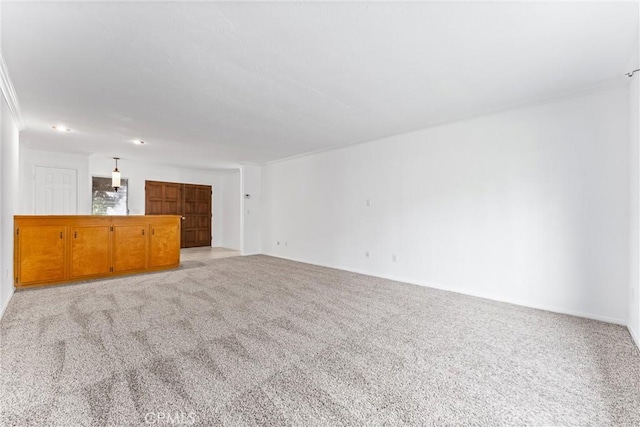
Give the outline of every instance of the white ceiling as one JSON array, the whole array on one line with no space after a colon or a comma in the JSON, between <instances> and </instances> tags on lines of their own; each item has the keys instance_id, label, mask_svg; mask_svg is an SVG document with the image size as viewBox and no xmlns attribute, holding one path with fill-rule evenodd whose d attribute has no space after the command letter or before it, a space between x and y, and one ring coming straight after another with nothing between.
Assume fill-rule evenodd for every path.
<instances>
[{"instance_id":1,"label":"white ceiling","mask_svg":"<svg viewBox=\"0 0 640 427\"><path fill-rule=\"evenodd\" d=\"M2 49L22 107L27 128L21 136L28 146L150 160L168 164L210 168L234 167L241 162L260 163L290 156L366 141L561 94L622 78L638 38L638 6L637 2L489 3L147 3L6 3L2 5ZM60 122L75 130L67 134L56 133L49 127ZM148 142L143 148L128 142L139 137Z\"/></svg>"}]
</instances>

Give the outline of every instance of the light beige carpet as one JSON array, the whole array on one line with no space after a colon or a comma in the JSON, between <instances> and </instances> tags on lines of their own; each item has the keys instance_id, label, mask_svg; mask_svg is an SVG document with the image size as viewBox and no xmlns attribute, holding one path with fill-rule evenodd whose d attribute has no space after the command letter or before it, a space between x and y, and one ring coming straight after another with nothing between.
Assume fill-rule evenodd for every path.
<instances>
[{"instance_id":1,"label":"light beige carpet","mask_svg":"<svg viewBox=\"0 0 640 427\"><path fill-rule=\"evenodd\" d=\"M1 325L1 425L39 425L76 426L168 424L167 419L187 425L460 425L515 426L519 425L640 426L640 354L624 327L567 316L263 256L218 259L175 271L15 293Z\"/></svg>"}]
</instances>

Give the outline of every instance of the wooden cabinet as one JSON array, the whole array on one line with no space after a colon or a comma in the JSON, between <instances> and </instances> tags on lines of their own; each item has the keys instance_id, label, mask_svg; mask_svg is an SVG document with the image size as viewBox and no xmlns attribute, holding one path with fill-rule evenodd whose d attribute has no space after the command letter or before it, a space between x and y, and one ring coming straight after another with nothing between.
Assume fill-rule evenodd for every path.
<instances>
[{"instance_id":1,"label":"wooden cabinet","mask_svg":"<svg viewBox=\"0 0 640 427\"><path fill-rule=\"evenodd\" d=\"M63 225L29 225L17 230L18 249L16 254L20 262L19 266L22 273L21 279L29 283L37 284L49 281L59 281L67 277L67 267L66 258L67 246L66 241L67 227Z\"/></svg>"},{"instance_id":2,"label":"wooden cabinet","mask_svg":"<svg viewBox=\"0 0 640 427\"><path fill-rule=\"evenodd\" d=\"M114 272L119 273L143 271L148 267L148 230L149 225L145 223L128 225L114 225L113 238L113 266Z\"/></svg>"},{"instance_id":3,"label":"wooden cabinet","mask_svg":"<svg viewBox=\"0 0 640 427\"><path fill-rule=\"evenodd\" d=\"M71 227L70 244L70 277L73 279L80 279L98 276L108 275L111 271L110 225L91 225Z\"/></svg>"},{"instance_id":4,"label":"wooden cabinet","mask_svg":"<svg viewBox=\"0 0 640 427\"><path fill-rule=\"evenodd\" d=\"M173 224L151 224L150 252L149 263L150 267L158 267L174 265L177 262L179 262L180 252L180 245L176 246L173 242L177 241L180 242L180 227Z\"/></svg>"},{"instance_id":5,"label":"wooden cabinet","mask_svg":"<svg viewBox=\"0 0 640 427\"><path fill-rule=\"evenodd\" d=\"M180 216L164 216L16 216L14 223L16 237L14 250L15 278L16 287L53 284L103 277L114 275L165 269L178 267L180 260Z\"/></svg>"}]
</instances>

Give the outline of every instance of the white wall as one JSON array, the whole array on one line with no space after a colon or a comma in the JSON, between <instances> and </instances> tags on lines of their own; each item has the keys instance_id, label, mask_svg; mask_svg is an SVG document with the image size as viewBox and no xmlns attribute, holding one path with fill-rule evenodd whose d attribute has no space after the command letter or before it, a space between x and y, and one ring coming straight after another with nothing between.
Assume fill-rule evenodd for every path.
<instances>
[{"instance_id":1,"label":"white wall","mask_svg":"<svg viewBox=\"0 0 640 427\"><path fill-rule=\"evenodd\" d=\"M484 297L626 324L628 307L629 205L629 107L627 86L621 87L477 118L345 148L266 165L263 173L264 205L263 251L267 254L426 285Z\"/></svg>"},{"instance_id":2,"label":"white wall","mask_svg":"<svg viewBox=\"0 0 640 427\"><path fill-rule=\"evenodd\" d=\"M2 104L0 107L0 179L3 179L0 183L0 320L4 313L6 306L10 299L13 292L13 285L10 289L5 283L3 276L5 275L4 264L9 261L4 259L8 256L4 252L2 243L5 239L4 223L9 213L4 211L5 207L2 188L4 180L3 171L4 171L3 162L3 154L5 142L4 131L5 109L4 105L5 101L4 97L0 97ZM9 277L13 277L13 273L12 271ZM1 5L0 3L0 15L1 13ZM6 292L5 290L5 286L7 286Z\"/></svg>"},{"instance_id":3,"label":"white wall","mask_svg":"<svg viewBox=\"0 0 640 427\"><path fill-rule=\"evenodd\" d=\"M222 221L225 226L220 240L223 247L237 250L241 250L241 180L240 171L237 172L221 175L220 180L222 187L221 213Z\"/></svg>"},{"instance_id":4,"label":"white wall","mask_svg":"<svg viewBox=\"0 0 640 427\"><path fill-rule=\"evenodd\" d=\"M630 191L629 195L630 203L630 235L629 274L628 319L628 327L638 346L640 346L640 75L636 74L631 80L629 87L630 149ZM628 69L638 69L640 61L640 53L637 48L634 57L630 62Z\"/></svg>"},{"instance_id":5,"label":"white wall","mask_svg":"<svg viewBox=\"0 0 640 427\"><path fill-rule=\"evenodd\" d=\"M0 192L0 315L2 315L14 291L13 250L14 239L13 230L13 217L17 209L17 195L19 148L19 133L4 97L0 96L1 109L0 118L0 158L1 170L0 175L1 179Z\"/></svg>"},{"instance_id":6,"label":"white wall","mask_svg":"<svg viewBox=\"0 0 640 427\"><path fill-rule=\"evenodd\" d=\"M262 219L262 167L258 165L253 165L247 164L242 166L241 171L242 205L241 227L242 233L242 255L258 254L262 252L262 230L263 226ZM248 193L249 198L245 197Z\"/></svg>"}]
</instances>

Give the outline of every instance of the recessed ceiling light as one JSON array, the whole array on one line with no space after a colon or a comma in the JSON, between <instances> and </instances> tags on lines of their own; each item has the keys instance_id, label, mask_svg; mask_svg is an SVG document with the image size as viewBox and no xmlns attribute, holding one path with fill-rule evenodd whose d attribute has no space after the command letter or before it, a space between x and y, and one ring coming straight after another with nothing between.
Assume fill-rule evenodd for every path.
<instances>
[{"instance_id":1,"label":"recessed ceiling light","mask_svg":"<svg viewBox=\"0 0 640 427\"><path fill-rule=\"evenodd\" d=\"M71 131L71 129L63 125L56 125L52 126L52 129L62 132L67 132Z\"/></svg>"},{"instance_id":2,"label":"recessed ceiling light","mask_svg":"<svg viewBox=\"0 0 640 427\"><path fill-rule=\"evenodd\" d=\"M139 139L134 139L136 140L132 140L133 143L138 145L142 145L146 143L145 142Z\"/></svg>"}]
</instances>

